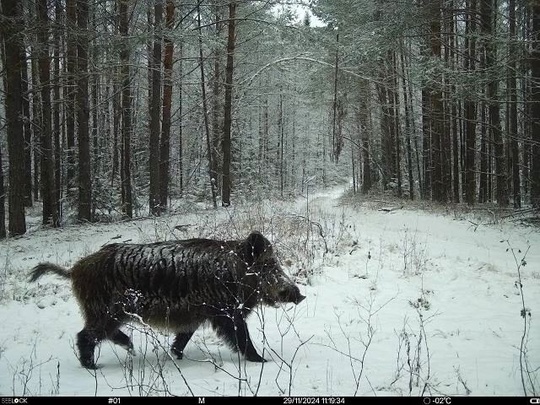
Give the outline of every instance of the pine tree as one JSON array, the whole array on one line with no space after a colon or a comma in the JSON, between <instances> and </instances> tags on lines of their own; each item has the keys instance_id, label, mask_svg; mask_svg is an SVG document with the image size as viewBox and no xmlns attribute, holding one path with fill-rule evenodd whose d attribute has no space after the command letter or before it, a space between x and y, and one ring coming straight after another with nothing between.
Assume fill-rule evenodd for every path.
<instances>
[{"instance_id":1,"label":"pine tree","mask_svg":"<svg viewBox=\"0 0 540 405\"><path fill-rule=\"evenodd\" d=\"M120 174L121 196L121 210L124 216L128 218L133 218L133 212L132 181L131 168L131 150L132 128L132 98L130 60L129 30L128 25L130 0L119 0L119 20L118 27L121 38L120 58L121 66L121 73L120 71L122 85L121 96L121 153Z\"/></svg>"},{"instance_id":2,"label":"pine tree","mask_svg":"<svg viewBox=\"0 0 540 405\"><path fill-rule=\"evenodd\" d=\"M89 6L88 0L78 0L77 5L77 30L78 34L77 45L77 91L76 104L78 136L78 188L79 192L78 209L78 219L81 221L92 221L92 170L90 148L89 119L89 88L88 69L89 63L88 58L89 36L88 30Z\"/></svg>"},{"instance_id":3,"label":"pine tree","mask_svg":"<svg viewBox=\"0 0 540 405\"><path fill-rule=\"evenodd\" d=\"M8 176L9 186L8 206L9 222L8 228L10 236L23 235L26 231L26 225L24 203L24 188L19 185L24 184L25 174L25 165L24 142L23 124L20 113L22 109L21 71L25 62L22 58L23 39L22 34L23 29L21 4L16 0L2 0L2 11L5 18L2 37L4 53L3 65L6 73L5 86L6 119L9 162L9 172ZM1 223L5 221L4 213L2 208L2 218Z\"/></svg>"},{"instance_id":4,"label":"pine tree","mask_svg":"<svg viewBox=\"0 0 540 405\"><path fill-rule=\"evenodd\" d=\"M222 187L222 205L227 208L231 203L231 188L232 184L231 175L231 141L232 119L232 101L233 85L234 63L234 56L236 36L236 11L237 5L236 1L231 1L228 6L229 10L228 21L227 59L226 65L225 84L224 118L223 127L222 152L223 157L222 176L223 174Z\"/></svg>"},{"instance_id":5,"label":"pine tree","mask_svg":"<svg viewBox=\"0 0 540 405\"><path fill-rule=\"evenodd\" d=\"M532 32L532 37L531 39L532 47L530 59L531 63L531 78L530 115L530 120L532 124L532 134L531 155L532 159L531 166L531 202L534 208L540 208L540 3L531 0Z\"/></svg>"},{"instance_id":6,"label":"pine tree","mask_svg":"<svg viewBox=\"0 0 540 405\"><path fill-rule=\"evenodd\" d=\"M154 24L153 22L154 37L153 48L151 58L149 61L149 71L151 95L149 103L150 130L149 149L149 173L150 177L149 194L150 215L160 215L162 211L160 203L160 152L160 132L161 128L160 124L161 116L161 69L162 47L161 45L162 35L161 29L163 13L163 0L154 0Z\"/></svg>"},{"instance_id":7,"label":"pine tree","mask_svg":"<svg viewBox=\"0 0 540 405\"><path fill-rule=\"evenodd\" d=\"M37 38L38 36L38 64L40 85L41 87L40 93L41 99L42 115L40 143L41 153L41 163L40 167L41 175L41 193L43 201L43 225L60 226L58 207L58 202L54 200L56 196L55 189L54 164L52 134L51 82L50 77L49 34L50 23L48 13L48 4L47 0L39 0L36 4L39 24Z\"/></svg>"}]
</instances>

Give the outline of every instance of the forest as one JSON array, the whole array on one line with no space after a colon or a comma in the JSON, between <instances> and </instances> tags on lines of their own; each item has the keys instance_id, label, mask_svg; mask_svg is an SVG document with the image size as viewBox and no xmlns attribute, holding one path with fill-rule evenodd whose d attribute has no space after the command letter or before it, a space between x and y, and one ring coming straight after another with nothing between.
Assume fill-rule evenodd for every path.
<instances>
[{"instance_id":1,"label":"forest","mask_svg":"<svg viewBox=\"0 0 540 405\"><path fill-rule=\"evenodd\" d=\"M61 227L67 223L108 221L159 215L178 209L184 202L227 207L241 201L274 196L285 199L304 193L308 187L327 187L347 180L357 196L384 193L400 199L423 200L444 204L487 205L496 209L537 211L540 206L540 2L534 0L318 0L305 1L193 0L1 0L2 77L0 99L0 238L26 234L30 217L49 227Z\"/></svg>"}]
</instances>

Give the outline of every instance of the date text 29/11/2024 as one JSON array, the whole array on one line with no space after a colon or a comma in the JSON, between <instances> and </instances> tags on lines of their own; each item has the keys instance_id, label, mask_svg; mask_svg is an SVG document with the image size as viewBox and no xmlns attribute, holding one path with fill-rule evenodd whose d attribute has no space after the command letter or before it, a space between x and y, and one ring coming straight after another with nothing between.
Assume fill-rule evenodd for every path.
<instances>
[{"instance_id":1,"label":"date text 29/11/2024","mask_svg":"<svg viewBox=\"0 0 540 405\"><path fill-rule=\"evenodd\" d=\"M342 405L346 404L345 397L282 397L281 399L283 405Z\"/></svg>"}]
</instances>

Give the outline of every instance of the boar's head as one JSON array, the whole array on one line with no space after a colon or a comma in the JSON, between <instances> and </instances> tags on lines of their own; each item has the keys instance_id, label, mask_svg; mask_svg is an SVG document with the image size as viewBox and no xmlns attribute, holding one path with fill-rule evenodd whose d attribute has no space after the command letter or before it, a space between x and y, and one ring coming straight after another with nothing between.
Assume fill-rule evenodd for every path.
<instances>
[{"instance_id":1,"label":"boar's head","mask_svg":"<svg viewBox=\"0 0 540 405\"><path fill-rule=\"evenodd\" d=\"M260 291L260 296L264 304L271 306L276 306L281 303L291 303L298 304L306 298L301 294L299 289L295 283L282 269L276 257L271 244L261 233L254 231L247 238L244 245L245 247L244 256L248 265L258 278L258 284Z\"/></svg>"}]
</instances>

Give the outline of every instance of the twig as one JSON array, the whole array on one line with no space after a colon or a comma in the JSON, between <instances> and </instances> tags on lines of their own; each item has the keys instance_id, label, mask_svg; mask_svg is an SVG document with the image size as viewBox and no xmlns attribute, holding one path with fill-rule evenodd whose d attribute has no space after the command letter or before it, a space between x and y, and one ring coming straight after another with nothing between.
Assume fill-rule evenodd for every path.
<instances>
[{"instance_id":1,"label":"twig","mask_svg":"<svg viewBox=\"0 0 540 405\"><path fill-rule=\"evenodd\" d=\"M509 240L504 240L508 246L507 251L510 250L513 256L516 267L518 278L517 282L515 284L518 289L521 299L521 315L523 319L523 329L520 341L519 353L520 353L519 359L520 363L520 376L525 397L529 395L527 387L527 379L531 391L530 394L535 396L536 392L535 384L532 379L531 372L528 366L528 362L526 357L527 347L527 339L529 328L527 316L529 319L529 323L531 315L530 309L527 308L525 302L521 272L521 268L526 265L526 257L530 248L530 244L527 248L521 259L519 261L515 250L510 244ZM521 249L517 251L521 254Z\"/></svg>"}]
</instances>

